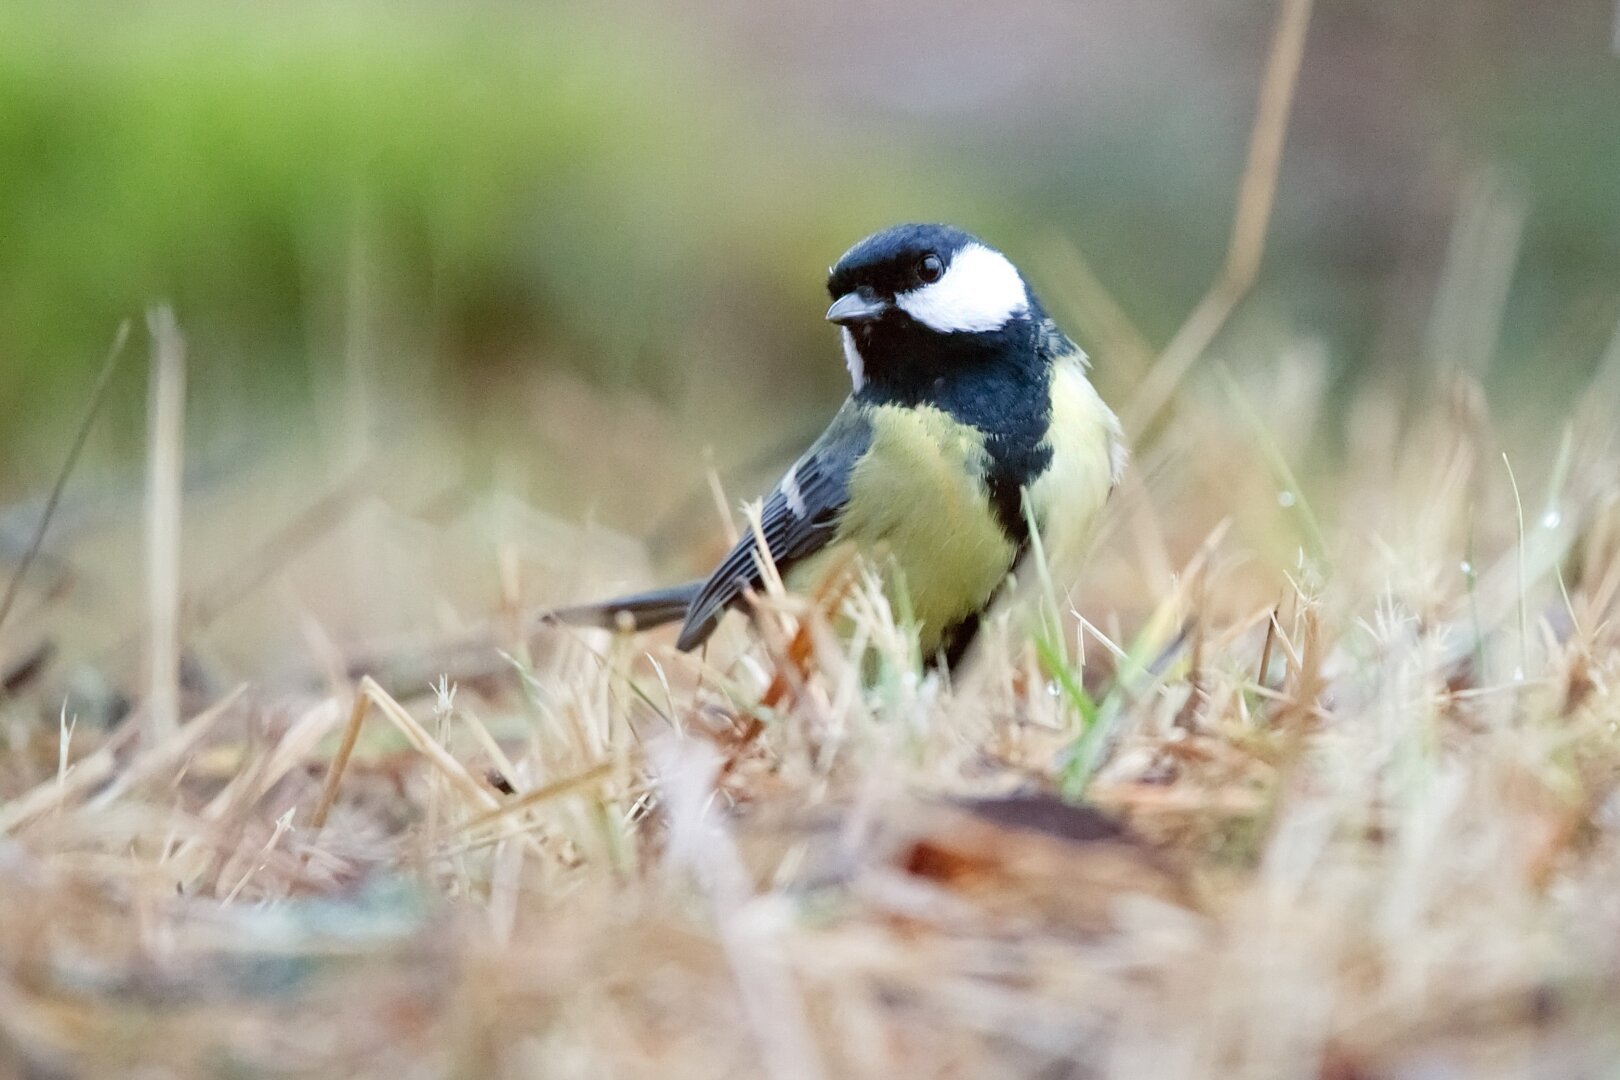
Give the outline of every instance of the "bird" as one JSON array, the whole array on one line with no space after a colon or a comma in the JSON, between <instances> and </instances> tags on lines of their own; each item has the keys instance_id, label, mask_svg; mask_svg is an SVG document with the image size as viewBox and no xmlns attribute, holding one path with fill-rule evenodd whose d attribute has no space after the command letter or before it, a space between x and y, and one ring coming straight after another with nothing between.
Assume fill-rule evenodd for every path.
<instances>
[{"instance_id":1,"label":"bird","mask_svg":"<svg viewBox=\"0 0 1620 1080\"><path fill-rule=\"evenodd\" d=\"M857 242L829 268L827 320L837 327L852 389L825 429L762 501L756 522L705 579L551 613L558 622L639 630L680 621L676 647L687 652L706 642L728 610L744 606L763 588L767 557L789 591L809 592L857 553L913 615L924 664L953 669L966 657L988 608L1037 544L1056 573L1072 574L1127 459L1121 426L1088 379L1088 357L1051 319L1020 271L1004 254L962 229L943 224L911 223L885 228Z\"/></svg>"}]
</instances>

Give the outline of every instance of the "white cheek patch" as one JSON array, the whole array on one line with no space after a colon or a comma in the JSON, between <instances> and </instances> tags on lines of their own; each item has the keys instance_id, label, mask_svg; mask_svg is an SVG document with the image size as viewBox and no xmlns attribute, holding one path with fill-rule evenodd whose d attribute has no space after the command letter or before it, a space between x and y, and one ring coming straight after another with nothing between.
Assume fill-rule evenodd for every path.
<instances>
[{"instance_id":1,"label":"white cheek patch","mask_svg":"<svg viewBox=\"0 0 1620 1080\"><path fill-rule=\"evenodd\" d=\"M895 304L917 321L939 332L982 332L998 329L1015 317L1028 312L1029 300L1024 283L1015 267L1001 254L979 244L970 244L957 251L941 280L897 295Z\"/></svg>"},{"instance_id":2,"label":"white cheek patch","mask_svg":"<svg viewBox=\"0 0 1620 1080\"><path fill-rule=\"evenodd\" d=\"M855 391L861 390L865 383L864 361L856 345L851 330L846 327L841 330L842 347L847 368Z\"/></svg>"}]
</instances>

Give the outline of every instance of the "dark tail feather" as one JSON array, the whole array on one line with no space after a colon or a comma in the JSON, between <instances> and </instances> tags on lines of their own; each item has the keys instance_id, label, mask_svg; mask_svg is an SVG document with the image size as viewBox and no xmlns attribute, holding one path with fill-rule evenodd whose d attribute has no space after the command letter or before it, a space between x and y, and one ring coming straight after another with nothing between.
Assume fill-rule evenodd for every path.
<instances>
[{"instance_id":1,"label":"dark tail feather","mask_svg":"<svg viewBox=\"0 0 1620 1080\"><path fill-rule=\"evenodd\" d=\"M668 588L600 602L558 609L546 614L546 620L575 625L614 629L624 628L639 631L684 619L692 600L704 586L701 580Z\"/></svg>"}]
</instances>

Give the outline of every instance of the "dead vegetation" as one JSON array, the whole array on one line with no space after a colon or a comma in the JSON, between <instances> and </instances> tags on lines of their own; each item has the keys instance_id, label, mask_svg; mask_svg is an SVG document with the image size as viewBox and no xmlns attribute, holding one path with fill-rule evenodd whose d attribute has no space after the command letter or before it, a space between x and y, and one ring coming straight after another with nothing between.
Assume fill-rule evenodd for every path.
<instances>
[{"instance_id":1,"label":"dead vegetation","mask_svg":"<svg viewBox=\"0 0 1620 1080\"><path fill-rule=\"evenodd\" d=\"M1558 451L1508 467L1479 396L1459 374L1403 418L1375 394L1351 404L1343 464L1295 477L1329 401L1289 354L1245 380L1199 382L1180 398L1172 430L1141 452L1084 582L1057 607L1038 598L994 621L982 657L954 686L917 677L906 633L868 582L734 626L700 659L597 631L548 630L528 640L508 618L479 631L504 650L433 652L458 676L436 685L346 677L347 645L307 653L305 671L223 688L211 634L193 627L180 681L183 722L167 735L149 725L138 666L100 710L75 687L74 664L35 655L54 623L51 597L28 596L5 641L7 744L0 762L0 1052L14 1076L134 1075L136 1063L173 1075L1220 1076L1600 1075L1613 1061L1620 932L1614 605L1619 579L1612 443L1600 424L1571 424ZM293 512L299 542L274 525L235 565L241 594L208 593L223 626L238 598L324 579L321 531ZM562 526L504 512L498 548L514 611L552 592ZM350 516L367 497L351 488L342 513L362 548L386 549L402 515ZM853 639L833 638L818 604L852 620ZM422 650L416 639L383 647L404 661ZM457 516L421 529L465 536Z\"/></svg>"}]
</instances>

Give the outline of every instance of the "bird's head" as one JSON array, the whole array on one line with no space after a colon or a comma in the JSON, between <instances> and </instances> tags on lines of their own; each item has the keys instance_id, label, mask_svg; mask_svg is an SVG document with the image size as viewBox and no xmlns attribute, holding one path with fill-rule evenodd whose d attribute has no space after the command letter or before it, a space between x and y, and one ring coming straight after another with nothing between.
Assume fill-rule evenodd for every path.
<instances>
[{"instance_id":1,"label":"bird's head","mask_svg":"<svg viewBox=\"0 0 1620 1080\"><path fill-rule=\"evenodd\" d=\"M845 355L857 392L870 379L891 375L945 374L956 364L1022 344L1027 339L1037 306L1020 272L1004 255L962 230L941 224L907 224L891 227L863 239L843 255L829 271L828 290L834 300L825 317L841 327Z\"/></svg>"}]
</instances>

